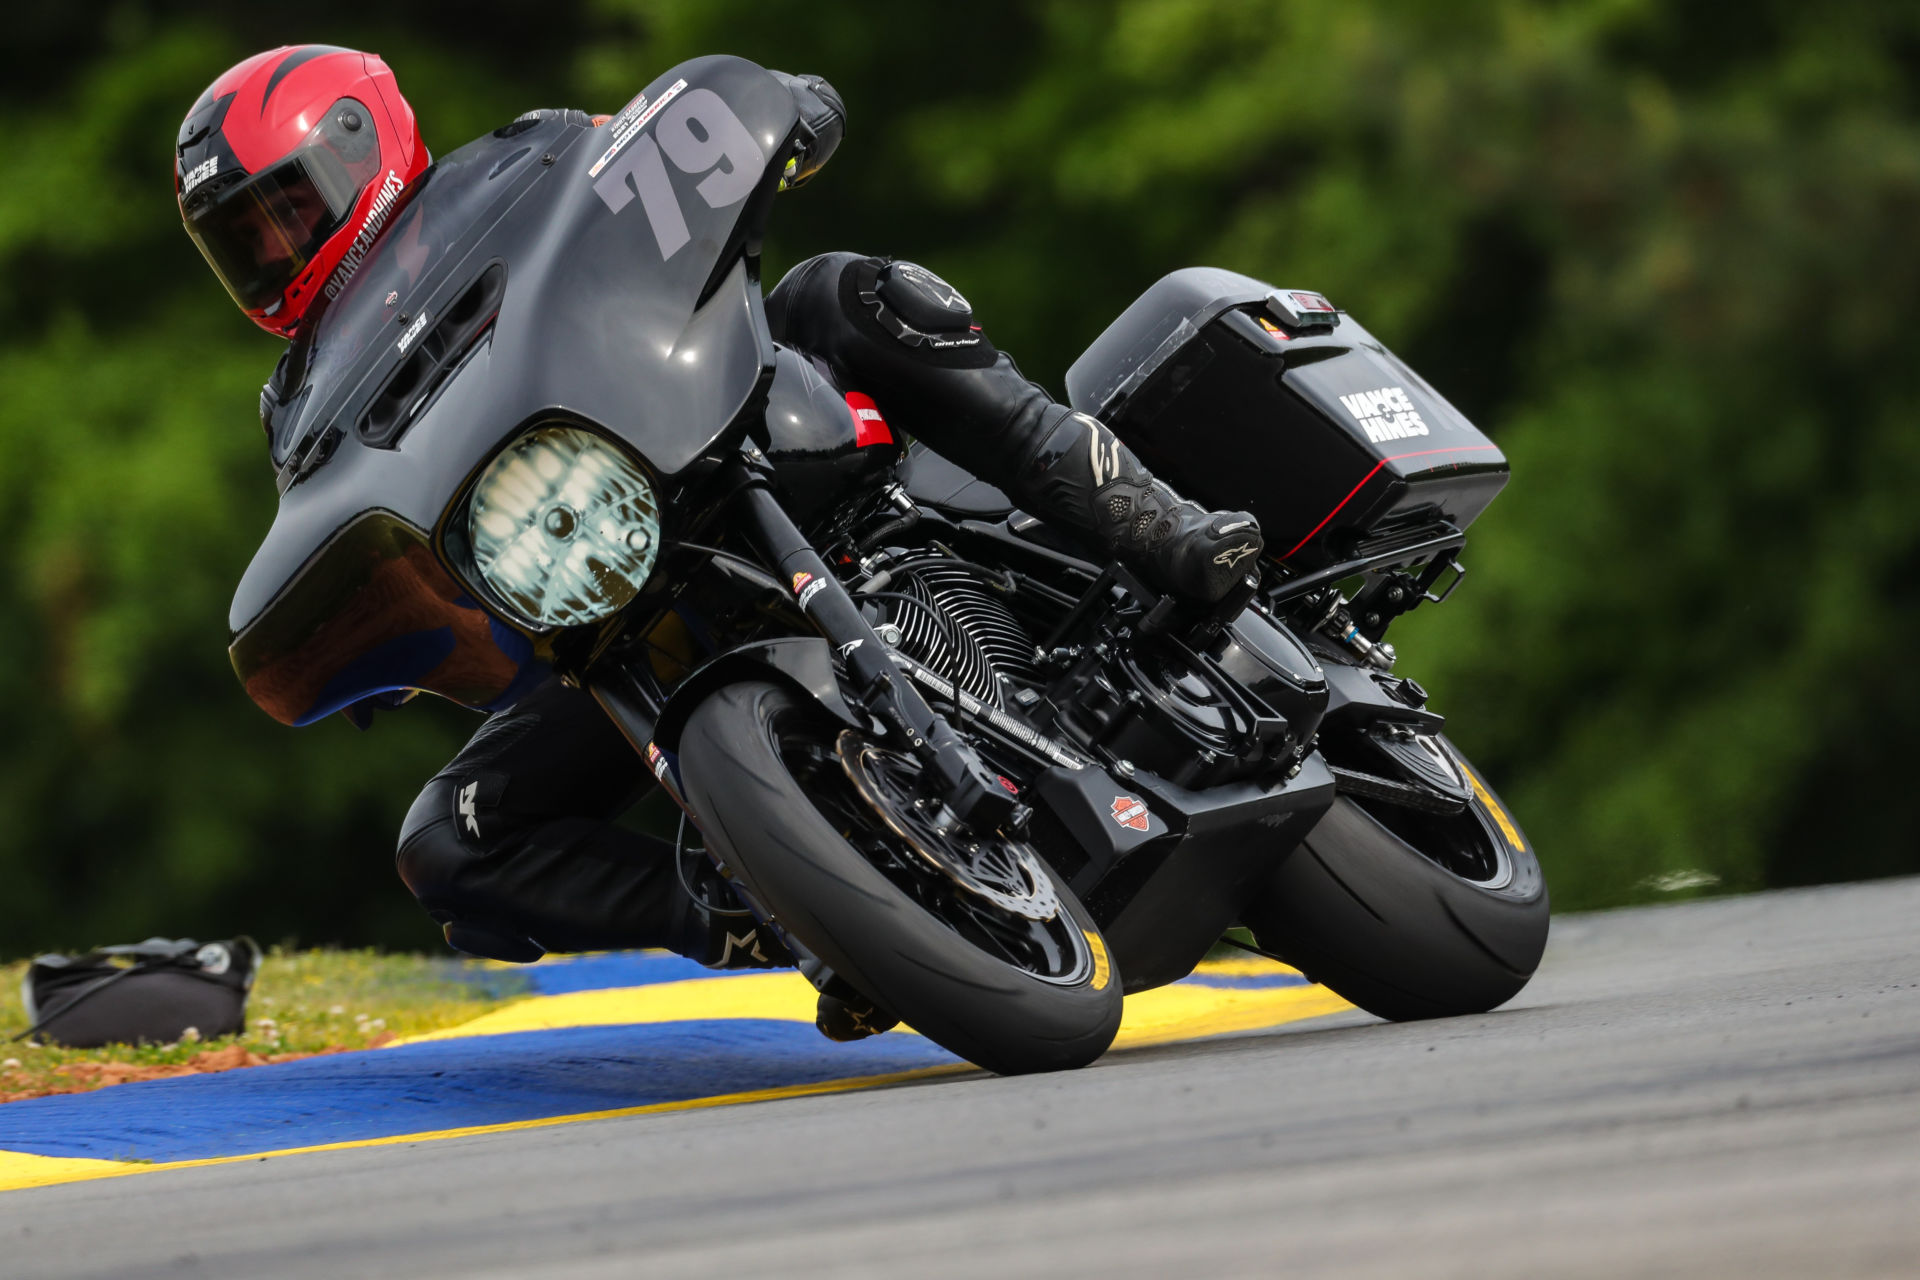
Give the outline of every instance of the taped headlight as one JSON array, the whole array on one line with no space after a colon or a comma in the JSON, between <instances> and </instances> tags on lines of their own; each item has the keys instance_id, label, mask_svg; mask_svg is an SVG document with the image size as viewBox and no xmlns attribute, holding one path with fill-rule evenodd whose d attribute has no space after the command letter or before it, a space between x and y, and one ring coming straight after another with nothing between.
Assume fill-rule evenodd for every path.
<instances>
[{"instance_id":1,"label":"taped headlight","mask_svg":"<svg viewBox=\"0 0 1920 1280\"><path fill-rule=\"evenodd\" d=\"M659 545L659 507L652 484L632 460L600 437L572 427L548 427L519 438L492 462L475 485L469 507L469 535L474 565L487 586L526 620L546 626L567 627L602 621L634 598L652 571Z\"/></svg>"}]
</instances>

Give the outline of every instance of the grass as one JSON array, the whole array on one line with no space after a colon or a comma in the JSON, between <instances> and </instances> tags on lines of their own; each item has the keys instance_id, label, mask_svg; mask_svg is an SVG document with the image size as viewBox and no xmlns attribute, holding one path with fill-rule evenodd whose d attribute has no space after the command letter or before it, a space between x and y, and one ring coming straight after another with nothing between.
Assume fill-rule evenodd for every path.
<instances>
[{"instance_id":1,"label":"grass","mask_svg":"<svg viewBox=\"0 0 1920 1280\"><path fill-rule=\"evenodd\" d=\"M19 995L27 961L0 966L0 1075L0 1102L55 1092L80 1092L127 1080L246 1066L327 1052L376 1047L395 1038L456 1025L493 1010L527 992L527 979L512 970L470 965L445 957L383 954L371 951L273 949L264 957L246 1010L248 1023L244 1033L215 1040L188 1039L174 1044L72 1049L11 1040L29 1025Z\"/></svg>"}]
</instances>

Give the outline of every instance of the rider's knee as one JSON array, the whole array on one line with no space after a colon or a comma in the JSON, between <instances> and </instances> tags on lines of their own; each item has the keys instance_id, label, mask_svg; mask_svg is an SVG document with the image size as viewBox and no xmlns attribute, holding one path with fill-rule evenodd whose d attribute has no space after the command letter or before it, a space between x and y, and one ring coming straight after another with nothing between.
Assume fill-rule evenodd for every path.
<instances>
[{"instance_id":1,"label":"rider's knee","mask_svg":"<svg viewBox=\"0 0 1920 1280\"><path fill-rule=\"evenodd\" d=\"M771 335L777 340L792 345L810 348L843 323L839 299L839 280L850 266L873 261L853 252L840 251L816 256L800 263L787 272L765 299Z\"/></svg>"},{"instance_id":2,"label":"rider's knee","mask_svg":"<svg viewBox=\"0 0 1920 1280\"><path fill-rule=\"evenodd\" d=\"M769 323L776 339L822 355L858 375L896 367L931 366L962 369L992 366L997 353L976 323L966 296L933 272L914 263L838 251L807 260L788 273L768 298Z\"/></svg>"},{"instance_id":3,"label":"rider's knee","mask_svg":"<svg viewBox=\"0 0 1920 1280\"><path fill-rule=\"evenodd\" d=\"M453 823L457 779L442 777L433 778L415 799L402 824L396 856L396 867L404 884L431 914L435 902L448 896L465 861L473 857L456 834Z\"/></svg>"},{"instance_id":4,"label":"rider's knee","mask_svg":"<svg viewBox=\"0 0 1920 1280\"><path fill-rule=\"evenodd\" d=\"M402 825L396 857L398 874L453 947L474 956L525 963L539 958L545 951L505 918L508 913L474 884L476 870L511 835L503 825L493 823L496 774L453 774L436 777L420 792Z\"/></svg>"}]
</instances>

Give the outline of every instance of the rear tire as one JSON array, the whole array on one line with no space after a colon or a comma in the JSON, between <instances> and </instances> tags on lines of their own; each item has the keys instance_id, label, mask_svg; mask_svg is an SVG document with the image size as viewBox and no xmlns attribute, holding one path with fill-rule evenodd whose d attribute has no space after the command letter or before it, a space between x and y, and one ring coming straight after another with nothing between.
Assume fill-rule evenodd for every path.
<instances>
[{"instance_id":1,"label":"rear tire","mask_svg":"<svg viewBox=\"0 0 1920 1280\"><path fill-rule=\"evenodd\" d=\"M1011 1074L1082 1067L1102 1055L1120 1025L1122 983L1095 922L1062 882L1054 881L1061 914L1046 926L1059 938L1060 973L1032 972L984 949L910 893L913 859L894 865L885 852L894 838L875 811L848 804L830 767L802 780L794 774L795 752L810 742L832 743L839 728L788 691L768 683L746 682L718 690L693 711L680 738L679 765L688 801L711 847L777 924L854 987L940 1045L997 1074ZM843 830L863 841L857 849Z\"/></svg>"},{"instance_id":2,"label":"rear tire","mask_svg":"<svg viewBox=\"0 0 1920 1280\"><path fill-rule=\"evenodd\" d=\"M1486 1012L1504 1003L1523 988L1538 965L1548 935L1549 900L1537 859L1509 812L1451 744L1440 741L1475 784L1475 796L1464 813L1442 819L1344 795L1272 876L1242 918L1261 944L1363 1009L1389 1020L1400 1021Z\"/></svg>"}]
</instances>

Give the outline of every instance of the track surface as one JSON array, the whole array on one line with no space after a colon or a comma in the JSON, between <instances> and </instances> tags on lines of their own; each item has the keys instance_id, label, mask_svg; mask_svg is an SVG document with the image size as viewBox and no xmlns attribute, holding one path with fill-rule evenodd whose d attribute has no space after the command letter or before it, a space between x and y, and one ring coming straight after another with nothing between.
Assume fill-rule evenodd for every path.
<instances>
[{"instance_id":1,"label":"track surface","mask_svg":"<svg viewBox=\"0 0 1920 1280\"><path fill-rule=\"evenodd\" d=\"M1353 1012L1275 1032L1117 1054L1078 1074L1009 1080L967 1076L870 1091L385 1148L345 1151L13 1192L0 1199L0 1268L7 1276L574 1277L701 1274L796 1276L988 1274L1390 1276L1920 1276L1920 879L1800 891L1559 920L1542 974L1512 1006L1484 1017L1390 1027Z\"/></svg>"}]
</instances>

